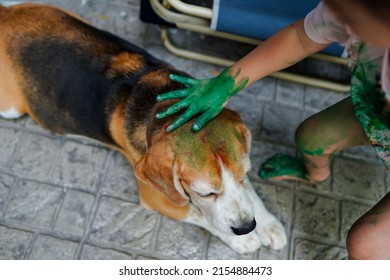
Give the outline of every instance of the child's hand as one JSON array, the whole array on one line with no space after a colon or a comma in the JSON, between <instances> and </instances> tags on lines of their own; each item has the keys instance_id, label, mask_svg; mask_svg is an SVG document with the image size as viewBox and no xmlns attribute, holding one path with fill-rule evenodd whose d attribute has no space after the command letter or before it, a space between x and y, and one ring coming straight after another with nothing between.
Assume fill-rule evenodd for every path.
<instances>
[{"instance_id":1,"label":"child's hand","mask_svg":"<svg viewBox=\"0 0 390 280\"><path fill-rule=\"evenodd\" d=\"M169 132L177 128L185 123L197 114L202 114L193 122L192 129L197 132L209 121L219 114L226 105L230 97L245 87L248 81L246 78L240 80L236 86L235 83L235 79L238 75L239 71L234 75L231 74L230 68L226 68L219 76L210 79L198 80L171 74L169 79L184 84L187 88L174 91L163 94L157 96L157 100L161 101L178 98L182 98L182 100L171 106L164 111L156 113L156 117L160 119L174 114L186 108L188 109L178 118L171 122L165 131Z\"/></svg>"}]
</instances>

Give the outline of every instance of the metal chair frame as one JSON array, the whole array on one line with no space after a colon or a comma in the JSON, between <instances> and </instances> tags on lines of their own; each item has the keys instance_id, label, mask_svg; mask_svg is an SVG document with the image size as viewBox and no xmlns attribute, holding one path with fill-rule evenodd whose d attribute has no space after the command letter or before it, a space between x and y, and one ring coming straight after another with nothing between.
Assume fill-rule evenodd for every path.
<instances>
[{"instance_id":1,"label":"metal chair frame","mask_svg":"<svg viewBox=\"0 0 390 280\"><path fill-rule=\"evenodd\" d=\"M179 0L163 0L162 4L159 0L149 0L152 7L156 14L166 21L174 24L177 28L199 33L206 35L253 45L259 45L263 41L247 37L224 32L216 31L210 29L211 20L213 13L212 9L189 4L183 2ZM279 71L270 75L270 76L281 79L312 86L319 87L339 92L349 92L349 84L336 82L324 79L307 76L283 71ZM163 27L161 33L163 43L166 48L175 55L195 60L209 63L227 67L235 62L225 58L217 57L200 53L175 46L169 37L167 28ZM343 65L348 64L345 58L338 57L325 54L314 54L309 57L316 59Z\"/></svg>"}]
</instances>

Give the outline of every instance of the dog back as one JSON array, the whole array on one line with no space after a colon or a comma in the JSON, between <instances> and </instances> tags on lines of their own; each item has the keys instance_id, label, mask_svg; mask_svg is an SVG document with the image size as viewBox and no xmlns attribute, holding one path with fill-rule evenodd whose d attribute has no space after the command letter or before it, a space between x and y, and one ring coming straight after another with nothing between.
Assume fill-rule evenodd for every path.
<instances>
[{"instance_id":1,"label":"dog back","mask_svg":"<svg viewBox=\"0 0 390 280\"><path fill-rule=\"evenodd\" d=\"M6 52L13 64L13 70L19 73L19 83L29 106L29 114L43 126L57 133L65 133L80 134L109 144L113 144L108 127L113 110L120 104L132 103L130 115L131 123L127 126L137 126L144 123L156 102L155 97L158 93L171 90L181 86L170 81L168 77L169 73L177 71L169 65L155 58L142 49L110 33L97 29L61 10L53 7L33 5L22 5L0 10L0 37Z\"/></svg>"}]
</instances>

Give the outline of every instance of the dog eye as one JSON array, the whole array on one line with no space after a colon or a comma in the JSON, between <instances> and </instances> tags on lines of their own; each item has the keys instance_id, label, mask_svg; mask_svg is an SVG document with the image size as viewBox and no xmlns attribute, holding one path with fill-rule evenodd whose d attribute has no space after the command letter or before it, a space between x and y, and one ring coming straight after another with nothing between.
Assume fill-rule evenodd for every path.
<instances>
[{"instance_id":1,"label":"dog eye","mask_svg":"<svg viewBox=\"0 0 390 280\"><path fill-rule=\"evenodd\" d=\"M212 192L204 194L202 193L198 193L197 191L197 195L199 195L201 197L206 197L204 198L208 197L212 197L218 195L216 193Z\"/></svg>"}]
</instances>

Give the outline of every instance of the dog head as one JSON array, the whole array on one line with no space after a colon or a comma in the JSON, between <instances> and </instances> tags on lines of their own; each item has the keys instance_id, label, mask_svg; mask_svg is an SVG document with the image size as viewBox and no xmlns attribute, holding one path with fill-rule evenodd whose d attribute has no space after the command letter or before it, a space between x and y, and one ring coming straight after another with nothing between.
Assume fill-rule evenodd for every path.
<instances>
[{"instance_id":1,"label":"dog head","mask_svg":"<svg viewBox=\"0 0 390 280\"><path fill-rule=\"evenodd\" d=\"M256 225L252 203L247 194L246 189L250 183L246 175L250 168L250 161L249 156L251 137L249 130L245 127L238 114L230 110L225 109L222 113L210 122L200 131L196 133L192 132L189 123L170 133L160 132L155 137L152 145L136 165L135 170L136 175L139 179L163 192L174 204L181 206L191 203L218 231L228 234L246 234L253 230Z\"/></svg>"}]
</instances>

